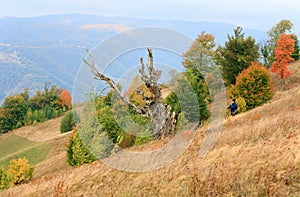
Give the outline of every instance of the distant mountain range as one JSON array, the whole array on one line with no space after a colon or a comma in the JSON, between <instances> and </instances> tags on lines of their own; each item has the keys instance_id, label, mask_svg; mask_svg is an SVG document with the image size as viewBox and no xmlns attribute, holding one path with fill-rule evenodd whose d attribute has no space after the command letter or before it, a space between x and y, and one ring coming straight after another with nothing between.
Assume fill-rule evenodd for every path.
<instances>
[{"instance_id":1,"label":"distant mountain range","mask_svg":"<svg viewBox=\"0 0 300 197\"><path fill-rule=\"evenodd\" d=\"M91 15L70 14L66 15L53 15L25 18L5 17L0 19L0 104L4 98L12 94L18 93L25 88L29 88L32 93L37 90L43 88L45 83L51 83L67 89L71 92L76 74L82 62L82 58L86 56L86 49L92 49L102 41L117 33L140 27L161 27L181 32L193 39L202 31L213 34L218 45L223 45L227 38L227 34L232 35L235 26L231 24L210 22L198 22L174 20L163 20L145 19L122 17L108 17ZM266 38L266 33L262 31L249 29L244 29L246 36L251 36L255 38L258 43ZM122 68L118 69L121 73ZM133 57L138 59L140 57Z\"/></svg>"}]
</instances>

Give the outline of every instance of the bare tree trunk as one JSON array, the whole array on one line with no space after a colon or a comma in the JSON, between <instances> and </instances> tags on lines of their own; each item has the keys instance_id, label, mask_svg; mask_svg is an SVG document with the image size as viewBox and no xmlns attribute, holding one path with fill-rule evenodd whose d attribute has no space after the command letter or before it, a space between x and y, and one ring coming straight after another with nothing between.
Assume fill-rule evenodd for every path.
<instances>
[{"instance_id":1,"label":"bare tree trunk","mask_svg":"<svg viewBox=\"0 0 300 197\"><path fill-rule=\"evenodd\" d=\"M130 107L137 113L144 116L150 117L152 121L154 126L152 134L155 140L160 137L162 138L168 135L173 134L175 129L176 123L176 113L171 114L171 106L165 106L161 101L162 97L161 94L161 90L159 86L158 81L161 75L161 71L154 68L153 63L153 58L152 49L148 49L148 61L146 67L144 63L143 58L140 58L141 67L139 70L141 79L151 94L151 97L146 97L144 92L137 90L137 94L141 94L144 101L145 99L145 105L141 108L140 108L130 101L126 96L121 93L121 91L113 80L103 74L99 73L95 65L94 58L91 52L87 51L90 58L90 62L83 58L84 63L90 67L93 74L97 80L101 80L110 86L110 88L114 90L117 95L124 103ZM147 74L145 71L145 66L147 69Z\"/></svg>"}]
</instances>

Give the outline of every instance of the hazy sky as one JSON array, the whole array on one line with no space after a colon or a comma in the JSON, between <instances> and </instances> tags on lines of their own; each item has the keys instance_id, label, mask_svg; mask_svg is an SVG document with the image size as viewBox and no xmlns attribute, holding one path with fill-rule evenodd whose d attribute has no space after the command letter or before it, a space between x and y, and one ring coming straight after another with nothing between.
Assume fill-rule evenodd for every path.
<instances>
[{"instance_id":1,"label":"hazy sky","mask_svg":"<svg viewBox=\"0 0 300 197\"><path fill-rule=\"evenodd\" d=\"M289 19L295 24L294 32L300 34L300 1L296 0L253 0L249 1L237 0L208 0L204 1L198 0L104 0L16 0L10 0L6 1L2 0L0 8L0 16L32 16L52 14L79 13L96 14L106 16L130 16L146 18L167 19L179 19L197 21L212 21L225 22L241 26L245 28L251 28L260 29L264 31L268 30L282 19Z\"/></svg>"}]
</instances>

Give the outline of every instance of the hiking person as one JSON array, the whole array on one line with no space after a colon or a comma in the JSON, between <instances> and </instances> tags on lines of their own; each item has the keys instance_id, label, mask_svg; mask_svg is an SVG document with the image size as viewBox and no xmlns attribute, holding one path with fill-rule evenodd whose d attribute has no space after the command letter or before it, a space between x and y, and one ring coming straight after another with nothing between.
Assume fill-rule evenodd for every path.
<instances>
[{"instance_id":1,"label":"hiking person","mask_svg":"<svg viewBox=\"0 0 300 197\"><path fill-rule=\"evenodd\" d=\"M228 109L232 110L231 111L231 115L233 116L237 114L238 114L238 106L236 102L236 99L232 99L232 104L228 106Z\"/></svg>"}]
</instances>

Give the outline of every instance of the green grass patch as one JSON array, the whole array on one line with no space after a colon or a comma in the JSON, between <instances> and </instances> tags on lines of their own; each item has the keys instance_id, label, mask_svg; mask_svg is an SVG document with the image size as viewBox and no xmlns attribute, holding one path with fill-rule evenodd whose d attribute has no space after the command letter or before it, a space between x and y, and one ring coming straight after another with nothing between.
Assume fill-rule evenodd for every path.
<instances>
[{"instance_id":1,"label":"green grass patch","mask_svg":"<svg viewBox=\"0 0 300 197\"><path fill-rule=\"evenodd\" d=\"M33 146L39 144L38 142L32 142L24 138L20 137L16 135L11 135L5 138L1 139L0 140L0 159L16 152L24 149L28 147Z\"/></svg>"},{"instance_id":2,"label":"green grass patch","mask_svg":"<svg viewBox=\"0 0 300 197\"><path fill-rule=\"evenodd\" d=\"M6 138L0 140L0 165L7 166L12 159L17 159L21 157L26 157L24 158L28 159L29 164L34 165L42 161L47 157L50 152L51 148L50 147L47 143L37 142L33 142L21 137L15 135L11 135Z\"/></svg>"}]
</instances>

